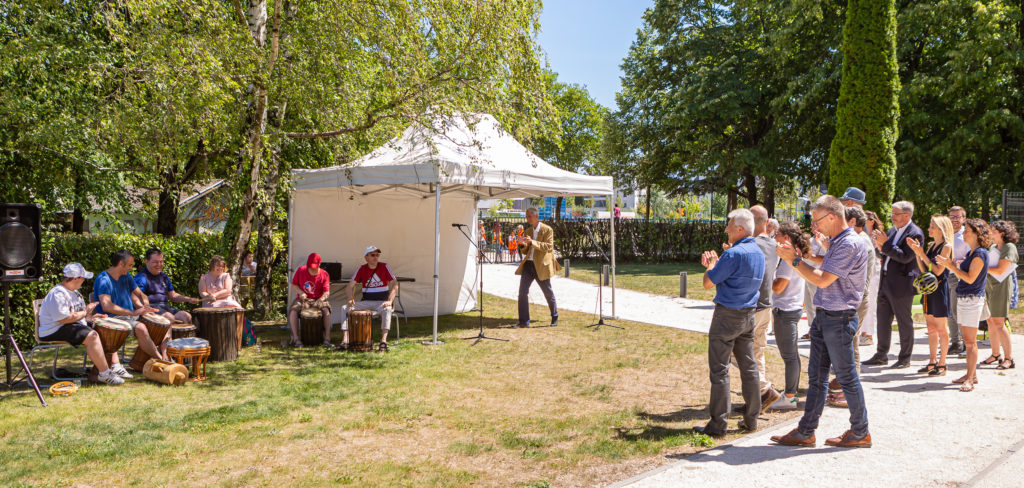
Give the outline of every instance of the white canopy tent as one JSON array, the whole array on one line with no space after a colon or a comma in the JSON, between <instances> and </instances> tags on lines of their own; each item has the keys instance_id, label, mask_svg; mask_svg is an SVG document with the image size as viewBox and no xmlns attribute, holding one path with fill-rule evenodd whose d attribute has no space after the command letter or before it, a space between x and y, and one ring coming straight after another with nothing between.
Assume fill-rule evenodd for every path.
<instances>
[{"instance_id":1,"label":"white canopy tent","mask_svg":"<svg viewBox=\"0 0 1024 488\"><path fill-rule=\"evenodd\" d=\"M388 263L396 275L412 277L417 281L401 285L402 302L409 316L433 315L434 343L437 340L437 314L467 311L475 305L475 255L469 242L455 229L441 233L441 228L455 223L466 224L476 239L476 202L481 199L561 196L614 195L612 177L580 175L551 166L518 143L492 116L483 114L437 120L433 129L412 125L400 136L349 165L311 170L299 169L291 171L294 189L289 211L289 274L303 264L309 252L319 252L325 261L340 261L347 276L363 263L363 249L371 244L382 248L381 260ZM341 293L334 292L331 299L333 312L340 315ZM614 224L611 218L612 266L614 270ZM445 269L445 282L439 282L439 269ZM433 237L433 248L424 245ZM614 316L614 274L612 290ZM429 276L433 289L426 287Z\"/></svg>"}]
</instances>

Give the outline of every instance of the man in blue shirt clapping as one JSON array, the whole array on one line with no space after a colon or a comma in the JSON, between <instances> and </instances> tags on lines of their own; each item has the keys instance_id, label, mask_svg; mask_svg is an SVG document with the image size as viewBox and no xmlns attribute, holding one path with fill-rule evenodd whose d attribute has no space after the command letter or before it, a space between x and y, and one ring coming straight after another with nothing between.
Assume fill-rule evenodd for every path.
<instances>
[{"instance_id":1,"label":"man in blue shirt clapping","mask_svg":"<svg viewBox=\"0 0 1024 488\"><path fill-rule=\"evenodd\" d=\"M728 236L727 250L719 257L715 251L705 251L702 256L702 263L706 268L703 283L705 288L717 287L714 301L716 305L709 331L708 357L710 374L711 394L709 405L710 421L703 427L696 427L695 431L717 437L724 436L728 426L728 415L731 409L729 370L731 356L735 355L740 372L745 403L744 420L740 427L747 430L756 430L761 403L759 373L753 354L754 316L765 268L765 257L753 238L754 216L748 209L738 209L729 213L725 231Z\"/></svg>"}]
</instances>

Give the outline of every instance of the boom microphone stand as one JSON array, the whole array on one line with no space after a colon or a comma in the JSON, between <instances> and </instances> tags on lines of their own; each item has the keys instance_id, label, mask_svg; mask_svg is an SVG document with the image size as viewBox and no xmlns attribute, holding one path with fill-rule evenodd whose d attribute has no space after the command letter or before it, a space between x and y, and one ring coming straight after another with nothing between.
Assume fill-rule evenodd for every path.
<instances>
[{"instance_id":1,"label":"boom microphone stand","mask_svg":"<svg viewBox=\"0 0 1024 488\"><path fill-rule=\"evenodd\" d=\"M34 377L17 345L13 335L11 333L10 301L9 288L9 284L6 280L2 282L4 306L4 332L0 337L0 342L7 343L6 346L10 348L6 353L6 377L8 390L12 390L15 383L12 378L11 369L11 357L10 353L11 349L15 352L42 406L47 406Z\"/></svg>"},{"instance_id":2,"label":"boom microphone stand","mask_svg":"<svg viewBox=\"0 0 1024 488\"><path fill-rule=\"evenodd\" d=\"M478 300L477 310L479 310L479 332L477 336L462 338L464 340L474 340L471 346L475 345L484 339L503 341L510 341L508 339L489 337L484 334L483 323L483 289L482 285L483 279L483 268L481 261L488 263L490 262L483 251L479 246L464 230L465 224L452 223L452 227L458 228L459 230L476 250L478 256L477 265L479 281Z\"/></svg>"},{"instance_id":3,"label":"boom microphone stand","mask_svg":"<svg viewBox=\"0 0 1024 488\"><path fill-rule=\"evenodd\" d=\"M607 317L603 315L603 294L604 280L603 273L600 269L598 272L598 287L599 319L597 323L586 326L589 327L593 327L595 331L604 326L620 329L625 329L624 327L603 322L605 318L611 319L614 317ZM605 262L610 262L608 257L598 244L589 226L585 225L586 230L593 247L597 250Z\"/></svg>"}]
</instances>

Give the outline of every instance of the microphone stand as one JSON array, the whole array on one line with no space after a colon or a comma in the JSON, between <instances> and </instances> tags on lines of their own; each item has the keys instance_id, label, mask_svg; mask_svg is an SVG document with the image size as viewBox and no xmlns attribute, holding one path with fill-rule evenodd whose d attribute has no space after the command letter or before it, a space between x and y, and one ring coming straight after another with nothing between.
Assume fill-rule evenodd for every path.
<instances>
[{"instance_id":1,"label":"microphone stand","mask_svg":"<svg viewBox=\"0 0 1024 488\"><path fill-rule=\"evenodd\" d=\"M479 332L477 336L462 338L464 340L475 340L471 345L472 347L484 339L503 341L510 341L508 339L489 337L484 334L483 321L483 314L484 310L483 301L483 268L481 261L488 263L490 262L486 255L476 242L468 235L464 229L465 225L459 224L452 224L452 226L457 228L466 238L477 252L477 266L479 282L478 293L478 304L477 309L479 312Z\"/></svg>"},{"instance_id":2,"label":"microphone stand","mask_svg":"<svg viewBox=\"0 0 1024 488\"><path fill-rule=\"evenodd\" d=\"M597 323L586 326L589 327L594 327L594 331L598 330L601 326L605 326L620 329L625 329L624 327L603 322L605 318L611 319L614 317L607 317L603 315L603 296L604 278L602 270L598 269L598 286L599 290L598 295L599 311L598 315L599 319ZM605 262L610 262L608 257L598 244L589 226L585 225L586 231L593 246L599 253Z\"/></svg>"}]
</instances>

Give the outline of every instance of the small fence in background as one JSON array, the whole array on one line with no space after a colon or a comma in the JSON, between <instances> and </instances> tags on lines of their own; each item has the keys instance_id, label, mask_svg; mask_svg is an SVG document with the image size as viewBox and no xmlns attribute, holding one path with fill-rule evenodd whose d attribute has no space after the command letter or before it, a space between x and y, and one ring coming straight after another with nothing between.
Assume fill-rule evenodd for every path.
<instances>
[{"instance_id":1,"label":"small fence in background","mask_svg":"<svg viewBox=\"0 0 1024 488\"><path fill-rule=\"evenodd\" d=\"M720 222L665 220L618 219L615 224L616 240L616 258L618 263L635 262L672 262L697 260L703 251L714 249L719 250L726 239L724 232L725 223ZM603 252L610 252L610 232L608 219L579 220L545 221L554 229L556 253L560 258L584 261L600 259L600 255L591 242L591 233ZM529 226L524 219L503 217L499 218L482 218L488 244L495 243L493 234L494 226L498 225L505 244L509 234L514 233L517 225Z\"/></svg>"}]
</instances>

